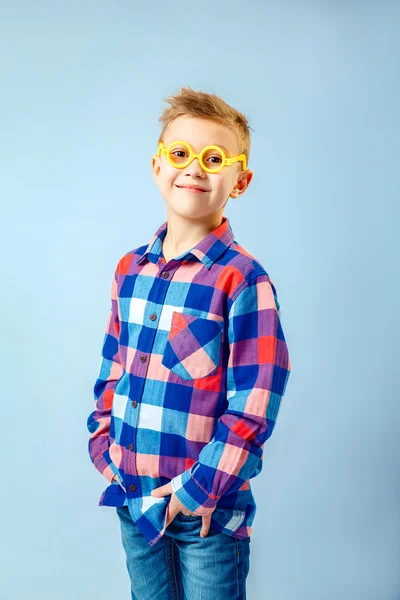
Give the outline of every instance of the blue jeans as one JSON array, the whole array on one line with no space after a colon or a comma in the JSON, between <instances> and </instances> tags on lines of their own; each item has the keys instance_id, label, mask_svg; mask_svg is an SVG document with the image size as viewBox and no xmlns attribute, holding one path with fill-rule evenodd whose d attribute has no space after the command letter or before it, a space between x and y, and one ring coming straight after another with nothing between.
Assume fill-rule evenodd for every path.
<instances>
[{"instance_id":1,"label":"blue jeans","mask_svg":"<svg viewBox=\"0 0 400 600\"><path fill-rule=\"evenodd\" d=\"M241 540L210 528L205 538L200 537L202 521L201 516L177 514L157 543L151 547L132 519L127 506L115 507L120 522L122 543L126 554L126 564L131 582L131 600L217 600L246 600L246 580L250 565L250 537Z\"/></svg>"}]
</instances>

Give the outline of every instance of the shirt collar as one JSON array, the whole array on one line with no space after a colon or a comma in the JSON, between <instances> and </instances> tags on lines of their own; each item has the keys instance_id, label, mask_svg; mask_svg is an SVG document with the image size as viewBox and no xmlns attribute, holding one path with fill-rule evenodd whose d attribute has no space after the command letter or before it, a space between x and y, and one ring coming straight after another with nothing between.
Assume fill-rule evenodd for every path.
<instances>
[{"instance_id":1,"label":"shirt collar","mask_svg":"<svg viewBox=\"0 0 400 600\"><path fill-rule=\"evenodd\" d=\"M234 241L234 235L228 217L223 216L221 224L208 234L193 247L176 258L180 260L190 255L201 261L208 270L212 265L228 247L232 245ZM141 257L136 261L138 265L142 263L147 259L156 264L162 252L162 242L167 232L167 227L168 223L166 220L157 230L150 241Z\"/></svg>"}]
</instances>

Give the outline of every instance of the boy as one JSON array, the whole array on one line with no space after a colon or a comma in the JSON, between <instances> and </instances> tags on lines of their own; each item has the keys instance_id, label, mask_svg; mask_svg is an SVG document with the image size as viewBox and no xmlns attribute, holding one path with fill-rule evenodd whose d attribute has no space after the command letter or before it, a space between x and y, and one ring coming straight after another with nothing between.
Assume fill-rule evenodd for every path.
<instances>
[{"instance_id":1,"label":"boy","mask_svg":"<svg viewBox=\"0 0 400 600\"><path fill-rule=\"evenodd\" d=\"M264 444L272 433L292 365L279 318L279 304L274 285L262 265L236 242L228 219L222 214L229 198L241 197L252 180L252 171L247 168L250 146L248 119L217 96L186 87L166 101L170 104L159 119L163 125L157 152L152 158L153 176L166 203L167 219L157 230L149 243L131 250L119 260L111 284L111 307L104 341L99 375L94 387L95 409L87 419L90 459L109 483L98 504L116 507L134 600L200 599L233 600L246 599L246 580L249 570L250 539L256 507L249 480L261 472Z\"/></svg>"}]
</instances>

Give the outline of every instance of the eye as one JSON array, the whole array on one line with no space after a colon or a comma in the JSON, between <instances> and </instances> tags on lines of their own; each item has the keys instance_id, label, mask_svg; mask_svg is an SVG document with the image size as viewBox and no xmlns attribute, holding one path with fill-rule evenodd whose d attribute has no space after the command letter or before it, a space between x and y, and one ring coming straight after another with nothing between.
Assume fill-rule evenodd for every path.
<instances>
[{"instance_id":1,"label":"eye","mask_svg":"<svg viewBox=\"0 0 400 600\"><path fill-rule=\"evenodd\" d=\"M207 160L210 160L214 163L212 164L217 164L222 162L222 158L218 155L214 155L207 158Z\"/></svg>"},{"instance_id":2,"label":"eye","mask_svg":"<svg viewBox=\"0 0 400 600\"><path fill-rule=\"evenodd\" d=\"M170 153L170 157L172 161L176 164L183 163L187 161L189 154L186 149L182 149L176 148L178 149L173 149Z\"/></svg>"}]
</instances>

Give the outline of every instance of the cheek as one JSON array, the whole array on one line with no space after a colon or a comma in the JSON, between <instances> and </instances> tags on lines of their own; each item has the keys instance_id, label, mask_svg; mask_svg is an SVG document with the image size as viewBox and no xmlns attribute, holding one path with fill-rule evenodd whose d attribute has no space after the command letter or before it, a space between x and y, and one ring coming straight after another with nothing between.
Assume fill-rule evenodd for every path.
<instances>
[{"instance_id":1,"label":"cheek","mask_svg":"<svg viewBox=\"0 0 400 600\"><path fill-rule=\"evenodd\" d=\"M219 193L223 195L230 192L233 185L230 176L219 176L221 177L216 177L213 181L213 188L216 193Z\"/></svg>"},{"instance_id":2,"label":"cheek","mask_svg":"<svg viewBox=\"0 0 400 600\"><path fill-rule=\"evenodd\" d=\"M160 178L159 180L161 185L166 186L172 186L176 180L177 176L177 170L172 167L166 167L160 170Z\"/></svg>"}]
</instances>

